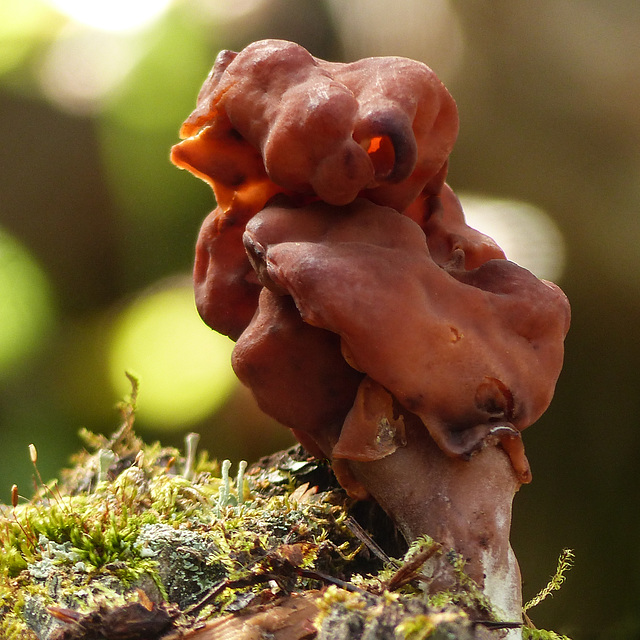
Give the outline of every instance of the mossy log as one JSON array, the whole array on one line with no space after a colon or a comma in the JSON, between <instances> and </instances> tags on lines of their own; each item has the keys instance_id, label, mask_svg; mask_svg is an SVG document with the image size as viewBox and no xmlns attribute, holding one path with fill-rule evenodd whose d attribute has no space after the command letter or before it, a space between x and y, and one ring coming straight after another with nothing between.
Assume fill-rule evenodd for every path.
<instances>
[{"instance_id":1,"label":"mossy log","mask_svg":"<svg viewBox=\"0 0 640 640\"><path fill-rule=\"evenodd\" d=\"M205 452L195 455L197 436L189 436L185 453L156 444L147 446L133 433L135 401L122 405L123 425L110 439L84 432L86 449L75 457L74 467L63 472L61 481L44 484L37 473L37 452L31 451L40 487L32 500L0 507L0 638L8 640L246 640L269 638L277 640L400 640L479 640L511 637L558 638L503 620L467 577L457 558L432 540L422 539L409 550L387 517L375 504L350 502L325 463L312 459L299 447L272 455L230 479L230 463L211 461ZM435 597L424 596L422 565L435 554L445 554L459 573L457 587Z\"/></svg>"}]
</instances>

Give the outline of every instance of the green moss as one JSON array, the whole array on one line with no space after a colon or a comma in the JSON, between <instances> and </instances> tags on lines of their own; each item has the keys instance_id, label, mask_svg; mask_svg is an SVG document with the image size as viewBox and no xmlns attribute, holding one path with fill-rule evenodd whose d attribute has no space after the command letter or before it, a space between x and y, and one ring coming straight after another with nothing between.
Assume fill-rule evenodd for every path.
<instances>
[{"instance_id":1,"label":"green moss","mask_svg":"<svg viewBox=\"0 0 640 640\"><path fill-rule=\"evenodd\" d=\"M566 636L557 634L556 632L542 630L529 628L530 627L523 627L523 640L571 640Z\"/></svg>"},{"instance_id":2,"label":"green moss","mask_svg":"<svg viewBox=\"0 0 640 640\"><path fill-rule=\"evenodd\" d=\"M193 436L189 438L187 455L159 444L145 445L133 432L137 387L130 400L121 406L122 425L111 438L82 431L85 449L73 458L74 467L62 473L62 482L41 483L35 496L27 502L3 507L0 516L0 622L4 639L28 637L26 624L39 626L51 606L86 612L98 606L122 606L140 587L154 600L169 600L183 609L192 607L196 616L221 614L241 597L262 591L268 581L261 576L285 567L282 582L310 583L314 580L293 575L296 567L313 570L317 563L348 564L361 546L341 523L340 507L312 491L287 494L283 486L269 495L260 495L253 487L271 485L265 474L244 479L244 465L240 470L240 496L230 474L229 464L210 461L206 454L195 455ZM196 606L209 590L224 581L235 586L223 588L214 606ZM278 551L284 546L295 551L295 562ZM285 472L283 485L293 485L292 478ZM37 474L37 451L30 450Z\"/></svg>"},{"instance_id":3,"label":"green moss","mask_svg":"<svg viewBox=\"0 0 640 640\"><path fill-rule=\"evenodd\" d=\"M410 640L444 637L471 638L472 626L465 611L482 611L487 619L495 619L490 606L464 572L464 565L455 554L447 553L459 581L455 588L426 599L415 576L429 553L445 553L431 538L419 538L402 559L385 564L367 549L366 539L350 525L349 502L323 463L284 453L245 472L243 464L233 480L229 463L210 460L206 453L196 454L197 436L188 436L185 453L156 444L145 445L133 432L137 391L135 384L131 399L121 405L122 425L110 439L83 431L85 449L74 457L74 466L62 474L61 482L42 483L33 499L0 509L0 637L9 640L46 636L57 623L51 616L51 607L85 613L124 608L144 595L184 627L290 593L325 588L320 603L319 638L330 638L342 624L363 630L384 626L398 637ZM526 629L525 640L557 640L562 637ZM399 566L413 567L397 585L393 581ZM37 451L30 451L37 475Z\"/></svg>"},{"instance_id":4,"label":"green moss","mask_svg":"<svg viewBox=\"0 0 640 640\"><path fill-rule=\"evenodd\" d=\"M445 624L467 623L467 618L463 611L452 610L444 612L437 612L430 614L422 614L412 617L406 619L397 626L397 636L405 640L425 640L433 637L434 633Z\"/></svg>"},{"instance_id":5,"label":"green moss","mask_svg":"<svg viewBox=\"0 0 640 640\"><path fill-rule=\"evenodd\" d=\"M559 556L556 570L546 586L535 596L523 606L523 611L526 612L535 607L556 591L560 589L566 577L567 572L572 568L575 556L571 549L564 549Z\"/></svg>"}]
</instances>

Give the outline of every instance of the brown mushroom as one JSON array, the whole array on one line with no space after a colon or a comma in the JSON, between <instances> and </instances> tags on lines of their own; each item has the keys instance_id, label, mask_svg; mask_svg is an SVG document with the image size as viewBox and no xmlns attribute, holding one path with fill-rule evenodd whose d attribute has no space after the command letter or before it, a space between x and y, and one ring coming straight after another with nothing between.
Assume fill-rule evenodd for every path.
<instances>
[{"instance_id":1,"label":"brown mushroom","mask_svg":"<svg viewBox=\"0 0 640 640\"><path fill-rule=\"evenodd\" d=\"M185 139L173 148L172 161L211 183L219 205L200 229L194 273L198 310L209 325L237 340L232 363L239 378L252 389L262 409L290 428L313 455L329 457L340 482L354 498L375 497L409 541L425 533L455 551L466 563L466 571L510 619L521 619L519 569L508 540L513 494L531 477L520 434L540 416L550 402L563 360L563 341L569 325L569 306L562 291L507 260L494 241L467 225L458 199L444 182L458 124L455 103L428 66L401 58L372 58L348 64L320 61L294 43L267 39L237 53L221 53L180 133ZM446 588L453 583L452 567L442 555L428 566L431 592Z\"/></svg>"},{"instance_id":2,"label":"brown mushroom","mask_svg":"<svg viewBox=\"0 0 640 640\"><path fill-rule=\"evenodd\" d=\"M239 379L252 390L261 409L284 425L294 430L295 435L310 452L322 458L330 457L332 448L339 436L345 417L349 411L363 375L351 368L341 356L339 335L303 323L291 297L278 295L266 288L261 292L257 311L248 327L239 338L233 353L232 364Z\"/></svg>"},{"instance_id":3,"label":"brown mushroom","mask_svg":"<svg viewBox=\"0 0 640 640\"><path fill-rule=\"evenodd\" d=\"M455 260L443 268L431 258L425 234L415 221L392 210L361 199L341 208L318 202L301 208L268 206L248 222L243 239L261 282L277 295L290 294L304 322L340 336L342 356L357 370L366 373L329 458L348 462L335 465L340 480L358 498L369 492L392 516L409 540L424 532L458 550L468 561L468 573L513 616L520 613L512 604L519 599L518 573L508 542L511 502L518 485L531 479L519 432L534 422L549 405L562 363L563 341L569 323L569 308L563 292L508 260L495 258L467 271L463 246L454 247ZM243 357L251 358L251 344L243 343ZM443 566L432 588L442 588ZM327 443L322 435L317 447L326 453ZM318 431L304 433L316 441ZM515 593L513 602L503 595Z\"/></svg>"},{"instance_id":4,"label":"brown mushroom","mask_svg":"<svg viewBox=\"0 0 640 640\"><path fill-rule=\"evenodd\" d=\"M217 331L234 339L238 338L247 327L256 310L261 287L249 262L242 244L242 238L248 214L242 215L237 209L235 217L227 215L218 207L207 216L201 228L196 247L194 269L193 273L196 307L206 324Z\"/></svg>"}]
</instances>

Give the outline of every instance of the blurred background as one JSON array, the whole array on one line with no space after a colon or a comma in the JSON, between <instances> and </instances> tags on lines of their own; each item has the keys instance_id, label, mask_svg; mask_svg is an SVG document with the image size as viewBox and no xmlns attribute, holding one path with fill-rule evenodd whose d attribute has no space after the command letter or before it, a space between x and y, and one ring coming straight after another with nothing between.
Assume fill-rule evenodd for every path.
<instances>
[{"instance_id":1,"label":"blurred background","mask_svg":"<svg viewBox=\"0 0 640 640\"><path fill-rule=\"evenodd\" d=\"M233 376L228 362L232 344L205 328L194 310L190 282L193 247L200 223L214 203L208 186L169 164L168 152L218 51L268 37L295 40L323 59L347 61L370 55L403 55L424 61L436 71L458 102L462 129L451 159L449 182L462 197L470 222L503 243L509 257L561 285L572 301L573 323L567 343L566 363L551 410L524 435L535 481L522 489L515 503L513 542L522 566L527 599L545 585L564 546L575 550L576 563L562 590L530 613L535 624L581 639L640 639L640 395L638 369L640 364L640 51L640 4L635 0L491 0L68 0L0 0L0 500L8 501L13 482L28 497L32 486L28 443L37 444L41 475L53 478L79 445L79 427L109 434L119 423L114 404L131 390L124 370L138 374L142 383L137 428L146 439L179 445L188 431L198 431L214 457L251 460L292 443L287 431L263 418Z\"/></svg>"}]
</instances>

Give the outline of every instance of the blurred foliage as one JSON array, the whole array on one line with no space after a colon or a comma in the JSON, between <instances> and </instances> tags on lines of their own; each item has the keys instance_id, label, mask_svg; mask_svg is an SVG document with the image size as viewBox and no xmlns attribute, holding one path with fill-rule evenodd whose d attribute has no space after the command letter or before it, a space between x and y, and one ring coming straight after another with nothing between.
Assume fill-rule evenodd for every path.
<instances>
[{"instance_id":1,"label":"blurred foliage","mask_svg":"<svg viewBox=\"0 0 640 640\"><path fill-rule=\"evenodd\" d=\"M410 55L431 64L457 100L462 130L451 160L449 182L459 191L531 203L551 215L563 235L568 252L561 284L571 299L574 319L567 345L566 365L551 410L524 436L535 479L516 499L513 540L525 577L525 599L546 585L561 547L575 548L576 564L560 594L536 607L534 621L575 638L635 639L640 629L639 476L640 443L638 382L640 305L640 151L640 5L634 0L564 0L469 2L458 0L178 0L146 26L118 33L89 29L41 0L0 0L0 306L0 495L17 482L25 495L31 483L27 445L34 441L40 449L39 467L45 478L54 475L77 445L76 432L81 425L97 431L110 429L119 393L111 379L113 332L127 312L170 278L189 276L197 227L214 202L207 187L168 164L168 152L219 49L239 49L253 40L272 36L297 41L319 57L347 60L368 55ZM171 435L161 434L166 445L179 444L186 430L201 431L204 447L221 457L254 459L291 441L287 432L261 417L245 390L234 385L224 405L195 423L179 412ZM140 416L139 426L147 439L160 433L158 423ZM98 83L97 64L110 77Z\"/></svg>"},{"instance_id":2,"label":"blurred foliage","mask_svg":"<svg viewBox=\"0 0 640 640\"><path fill-rule=\"evenodd\" d=\"M113 329L109 362L112 387L124 395L128 384L121 372L131 369L144 382L144 393L139 402L139 417L159 428L174 429L178 426L183 429L208 417L223 403L235 381L235 377L229 363L233 344L227 337L211 332L199 319L193 300L191 279L184 278L177 282L171 281L140 299L121 313Z\"/></svg>"}]
</instances>

